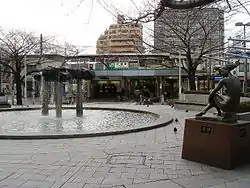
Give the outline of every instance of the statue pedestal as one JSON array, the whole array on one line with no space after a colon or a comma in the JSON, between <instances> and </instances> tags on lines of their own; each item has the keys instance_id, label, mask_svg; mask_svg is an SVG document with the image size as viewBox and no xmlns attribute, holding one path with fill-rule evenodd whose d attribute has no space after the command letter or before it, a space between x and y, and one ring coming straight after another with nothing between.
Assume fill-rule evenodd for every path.
<instances>
[{"instance_id":1,"label":"statue pedestal","mask_svg":"<svg viewBox=\"0 0 250 188\"><path fill-rule=\"evenodd\" d=\"M244 121L239 121L236 123L227 123L215 121L208 121L193 119L186 119L185 126L183 142L182 157L184 159L190 160L217 167L225 169L231 169L243 164L250 162L250 122Z\"/></svg>"}]
</instances>

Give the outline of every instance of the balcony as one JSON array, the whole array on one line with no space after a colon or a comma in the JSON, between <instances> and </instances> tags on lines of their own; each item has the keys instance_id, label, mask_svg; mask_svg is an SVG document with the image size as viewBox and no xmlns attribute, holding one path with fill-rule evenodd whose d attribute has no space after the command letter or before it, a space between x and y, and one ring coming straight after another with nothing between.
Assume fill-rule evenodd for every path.
<instances>
[{"instance_id":1,"label":"balcony","mask_svg":"<svg viewBox=\"0 0 250 188\"><path fill-rule=\"evenodd\" d=\"M123 41L125 42L112 42L111 41L110 46L127 46L125 47L131 46L135 46L135 43L133 42L127 42Z\"/></svg>"}]
</instances>

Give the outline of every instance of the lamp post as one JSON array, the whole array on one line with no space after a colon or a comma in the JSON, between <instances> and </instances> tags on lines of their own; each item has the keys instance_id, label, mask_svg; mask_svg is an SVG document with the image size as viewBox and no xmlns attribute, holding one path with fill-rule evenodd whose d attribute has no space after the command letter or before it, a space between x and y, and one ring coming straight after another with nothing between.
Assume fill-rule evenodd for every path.
<instances>
[{"instance_id":1,"label":"lamp post","mask_svg":"<svg viewBox=\"0 0 250 188\"><path fill-rule=\"evenodd\" d=\"M25 78L24 76L25 82L25 88L24 92L25 100L25 106L27 106L27 66L26 55L24 58L24 66L25 76L24 74Z\"/></svg>"},{"instance_id":2,"label":"lamp post","mask_svg":"<svg viewBox=\"0 0 250 188\"><path fill-rule=\"evenodd\" d=\"M235 26L243 26L243 38L244 40L243 45L245 54L246 52L246 40L245 42L246 38L246 27L249 26L250 26L250 22L249 22L245 24L244 24L241 22L237 22L236 24L235 22ZM243 93L246 93L247 91L247 73L248 69L247 71L248 65L247 58L245 59L244 68L244 80L243 89Z\"/></svg>"},{"instance_id":3,"label":"lamp post","mask_svg":"<svg viewBox=\"0 0 250 188\"><path fill-rule=\"evenodd\" d=\"M178 76L178 83L179 93L178 91L179 95L179 100L181 100L182 88L181 79L182 81L181 69L182 71L181 67L182 69L181 59L182 61L181 53L180 51L179 56L179 58L178 71L179 69L178 73L179 71Z\"/></svg>"}]
</instances>

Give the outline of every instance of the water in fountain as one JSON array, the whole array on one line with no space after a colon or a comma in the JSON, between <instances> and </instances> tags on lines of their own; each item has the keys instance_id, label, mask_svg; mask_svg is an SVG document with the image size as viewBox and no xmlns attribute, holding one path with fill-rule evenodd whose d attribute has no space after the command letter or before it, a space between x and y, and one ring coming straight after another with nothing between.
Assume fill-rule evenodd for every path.
<instances>
[{"instance_id":1,"label":"water in fountain","mask_svg":"<svg viewBox=\"0 0 250 188\"><path fill-rule=\"evenodd\" d=\"M148 125L158 119L158 116L148 113L129 112L125 111L118 110L114 111L108 110L83 110L83 117L76 117L74 109L64 109L62 118L55 118L56 114L56 110L50 110L49 115L45 116L41 116L39 110L22 111L6 112L0 112L0 117L1 121L0 126L0 135L5 134L52 134L75 133L81 133L105 131L112 131L120 129L130 129L136 126L144 126Z\"/></svg>"}]
</instances>

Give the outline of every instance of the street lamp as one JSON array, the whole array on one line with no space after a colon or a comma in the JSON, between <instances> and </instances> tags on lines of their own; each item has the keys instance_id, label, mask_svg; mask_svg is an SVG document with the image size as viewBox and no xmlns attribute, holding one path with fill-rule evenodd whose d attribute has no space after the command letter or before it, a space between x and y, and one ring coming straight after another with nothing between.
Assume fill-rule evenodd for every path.
<instances>
[{"instance_id":1,"label":"street lamp","mask_svg":"<svg viewBox=\"0 0 250 188\"><path fill-rule=\"evenodd\" d=\"M189 9L197 7L204 5L206 5L214 2L216 0L161 0L160 3L163 7L167 7L175 9Z\"/></svg>"},{"instance_id":2,"label":"street lamp","mask_svg":"<svg viewBox=\"0 0 250 188\"><path fill-rule=\"evenodd\" d=\"M247 66L248 68L247 58L245 59L244 70L244 80L243 89L243 93L246 93L247 91ZM235 26L243 26L243 39L246 40L246 27L249 26L250 26L250 22L249 22L245 24L242 23L242 22L239 22L235 23ZM243 42L244 51L246 54L246 41Z\"/></svg>"}]
</instances>

